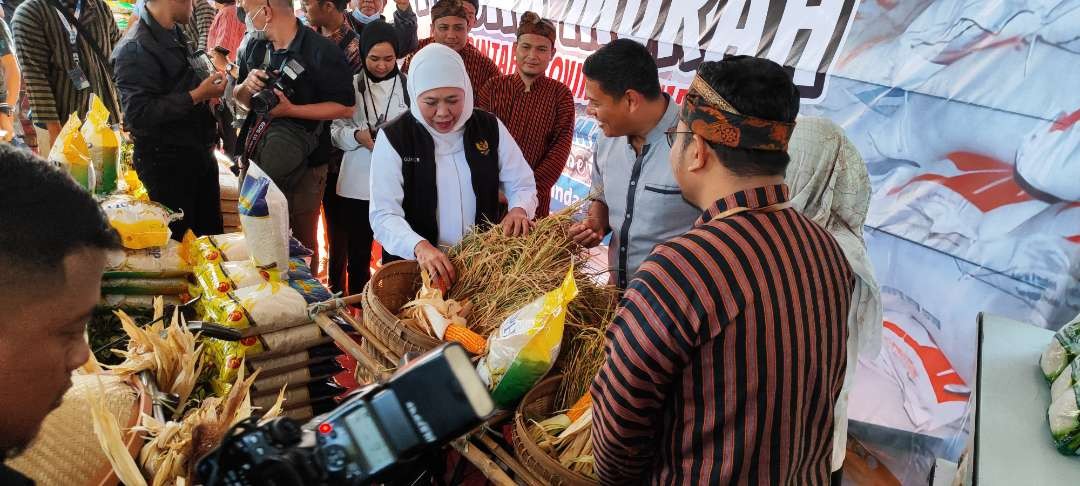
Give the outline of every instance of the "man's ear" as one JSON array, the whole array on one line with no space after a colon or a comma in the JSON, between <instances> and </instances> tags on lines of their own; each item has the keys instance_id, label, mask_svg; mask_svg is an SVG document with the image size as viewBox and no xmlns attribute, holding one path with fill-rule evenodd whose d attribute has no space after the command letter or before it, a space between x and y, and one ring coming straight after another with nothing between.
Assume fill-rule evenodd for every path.
<instances>
[{"instance_id":1,"label":"man's ear","mask_svg":"<svg viewBox=\"0 0 1080 486\"><path fill-rule=\"evenodd\" d=\"M622 101L628 104L628 108L630 112L636 111L641 105L643 98L640 93L633 89L629 89L624 92Z\"/></svg>"},{"instance_id":2,"label":"man's ear","mask_svg":"<svg viewBox=\"0 0 1080 486\"><path fill-rule=\"evenodd\" d=\"M707 141L699 135L693 133L691 142L690 153L684 166L687 171L692 173L704 170L707 166L710 157L714 157L712 150Z\"/></svg>"}]
</instances>

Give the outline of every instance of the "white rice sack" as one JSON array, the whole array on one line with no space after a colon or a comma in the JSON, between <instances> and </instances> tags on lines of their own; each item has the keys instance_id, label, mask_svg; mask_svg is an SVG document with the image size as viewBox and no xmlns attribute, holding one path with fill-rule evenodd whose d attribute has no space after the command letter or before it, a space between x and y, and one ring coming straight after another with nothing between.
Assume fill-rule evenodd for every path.
<instances>
[{"instance_id":1,"label":"white rice sack","mask_svg":"<svg viewBox=\"0 0 1080 486\"><path fill-rule=\"evenodd\" d=\"M288 269L289 256L289 221L288 204L284 195L265 172L256 164L251 164L242 185L238 208L243 229L252 258L257 266L264 268Z\"/></svg>"},{"instance_id":2,"label":"white rice sack","mask_svg":"<svg viewBox=\"0 0 1080 486\"><path fill-rule=\"evenodd\" d=\"M284 284L263 282L258 285L241 288L234 292L235 296L250 317L252 326L269 329L282 329L296 326L311 322L307 311L308 305L303 296L293 288Z\"/></svg>"},{"instance_id":3,"label":"white rice sack","mask_svg":"<svg viewBox=\"0 0 1080 486\"><path fill-rule=\"evenodd\" d=\"M136 250L115 251L108 253L105 274L106 278L162 278L186 276L192 272L192 267L181 257L181 244L170 239L165 246Z\"/></svg>"},{"instance_id":4,"label":"white rice sack","mask_svg":"<svg viewBox=\"0 0 1080 486\"><path fill-rule=\"evenodd\" d=\"M1078 390L1075 385L1070 389L1053 399L1048 411L1048 419L1051 433L1059 452L1069 455L1076 455L1080 449L1080 405L1078 405Z\"/></svg>"},{"instance_id":5,"label":"white rice sack","mask_svg":"<svg viewBox=\"0 0 1080 486\"><path fill-rule=\"evenodd\" d=\"M1080 379L1080 359L1074 359L1064 372L1060 373L1053 382L1051 388L1051 400L1055 399L1065 392L1070 392Z\"/></svg>"}]
</instances>

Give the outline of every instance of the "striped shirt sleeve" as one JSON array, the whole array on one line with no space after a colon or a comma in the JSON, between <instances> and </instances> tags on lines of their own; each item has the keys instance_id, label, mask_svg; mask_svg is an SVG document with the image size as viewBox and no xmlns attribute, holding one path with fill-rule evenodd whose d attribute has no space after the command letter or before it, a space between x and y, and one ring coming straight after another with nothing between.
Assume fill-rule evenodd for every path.
<instances>
[{"instance_id":1,"label":"striped shirt sleeve","mask_svg":"<svg viewBox=\"0 0 1080 486\"><path fill-rule=\"evenodd\" d=\"M682 270L692 268L692 264L669 247L661 245L642 267L626 292L615 319L607 332L607 357L591 389L594 406L593 446L596 469L602 484L639 484L652 463L657 450L657 435L663 427L663 407L680 370L685 367L693 348L699 344L698 331L702 316L690 301L697 298L692 286L693 276Z\"/></svg>"},{"instance_id":2,"label":"striped shirt sleeve","mask_svg":"<svg viewBox=\"0 0 1080 486\"><path fill-rule=\"evenodd\" d=\"M50 61L50 47L68 39L48 39L44 26L45 22L43 8L34 8L36 4L28 2L20 6L13 17L15 49L22 70L25 87L35 122L60 122L56 101L57 95L53 91L49 81Z\"/></svg>"}]
</instances>

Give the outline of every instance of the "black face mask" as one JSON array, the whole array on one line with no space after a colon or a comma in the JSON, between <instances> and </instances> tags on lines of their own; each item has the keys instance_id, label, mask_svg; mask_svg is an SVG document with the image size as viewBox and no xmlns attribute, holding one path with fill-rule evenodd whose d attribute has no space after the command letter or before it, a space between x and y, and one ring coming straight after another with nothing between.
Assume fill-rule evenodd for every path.
<instances>
[{"instance_id":1,"label":"black face mask","mask_svg":"<svg viewBox=\"0 0 1080 486\"><path fill-rule=\"evenodd\" d=\"M236 11L238 20L242 23L244 23L246 19L246 13L243 7L237 7Z\"/></svg>"}]
</instances>

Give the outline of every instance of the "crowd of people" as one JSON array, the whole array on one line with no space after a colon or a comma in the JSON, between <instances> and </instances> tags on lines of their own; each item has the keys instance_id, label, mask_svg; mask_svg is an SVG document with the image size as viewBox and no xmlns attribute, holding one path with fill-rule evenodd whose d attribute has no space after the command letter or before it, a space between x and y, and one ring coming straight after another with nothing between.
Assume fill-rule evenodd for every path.
<instances>
[{"instance_id":1,"label":"crowd of people","mask_svg":"<svg viewBox=\"0 0 1080 486\"><path fill-rule=\"evenodd\" d=\"M550 193L569 156L576 113L571 90L545 74L556 52L557 27L531 11L518 20L513 73L506 75L468 39L480 8L476 0L440 0L431 7L431 37L418 40L416 14L407 0L397 0L392 23L383 18L381 0L216 0L147 0L138 6L128 31L121 34L103 0L22 0L13 17L15 64L0 50L8 92L0 94L0 125L7 138L36 136L38 150L46 152L68 114L85 114L91 93L99 96L134 142L133 164L153 200L183 212L173 236L222 232L215 149L229 154L241 172L257 164L287 196L292 234L309 248L318 248L318 222L324 213L329 254L327 273L331 289L355 295L367 284L374 241L383 247L382 260L413 259L434 278L451 285L456 273L445 252L475 227L499 225L510 235L525 235L550 209ZM825 120L798 118L799 96L788 72L772 61L739 55L702 63L682 106L661 90L655 59L642 43L618 38L589 56L584 65L587 112L602 129L592 164L593 193L584 219L570 228L577 243L595 248L608 236L611 282L625 293L608 334L607 359L592 388L596 468L603 483L724 484L735 482L825 484L844 461L847 388L859 351L875 349L873 330L880 330L881 307L860 233L870 197L865 166L839 128ZM69 286L91 278L67 268L81 261L99 269L98 252L116 245L89 222L63 246L44 244L33 230L24 239L0 239L0 284L5 285L32 261L67 272ZM0 206L3 233L32 221ZM0 418L0 448L23 445L8 425ZM47 174L18 166L61 192L73 190ZM0 339L0 364L14 357L16 342ZM34 217L51 218L63 207L42 205ZM1 200L31 197L14 187ZM20 67L25 104L17 108ZM54 359L55 368L83 358ZM11 397L0 394L0 405L9 409ZM44 245L24 254L26 245Z\"/></svg>"}]
</instances>

